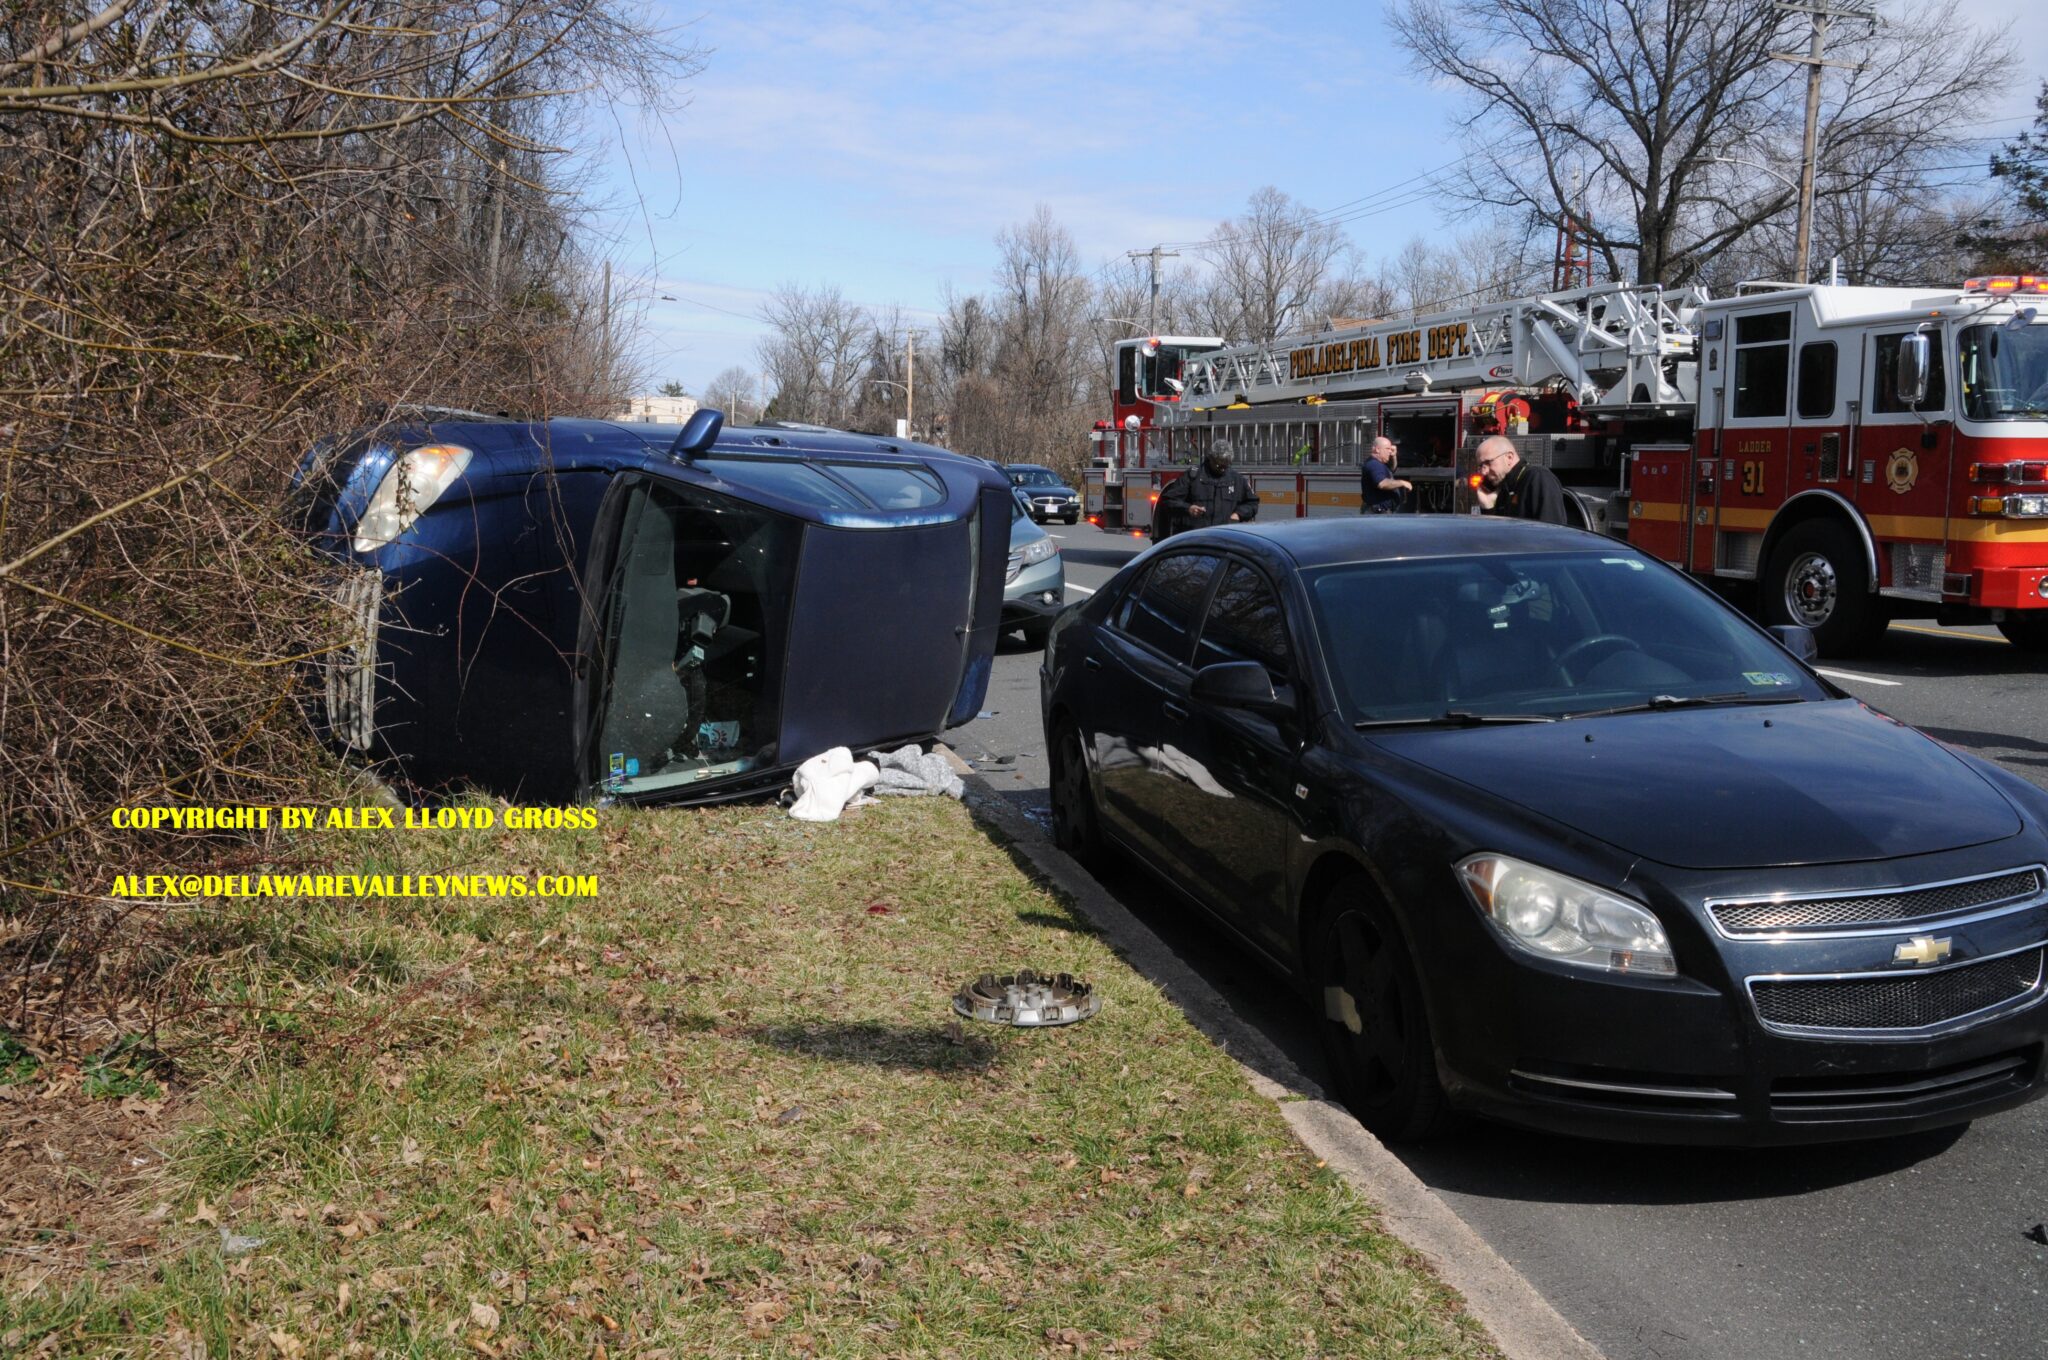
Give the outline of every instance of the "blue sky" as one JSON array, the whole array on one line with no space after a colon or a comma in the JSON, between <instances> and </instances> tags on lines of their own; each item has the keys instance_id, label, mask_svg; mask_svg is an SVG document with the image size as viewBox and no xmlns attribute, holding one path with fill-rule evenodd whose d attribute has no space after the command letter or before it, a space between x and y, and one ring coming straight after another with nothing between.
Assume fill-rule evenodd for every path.
<instances>
[{"instance_id":1,"label":"blue sky","mask_svg":"<svg viewBox=\"0 0 2048 1360\"><path fill-rule=\"evenodd\" d=\"M707 11L662 0L655 7L708 55L683 112L660 126L628 125L599 152L615 266L645 293L647 348L654 380L677 379L693 391L730 364L753 368L762 299L781 283L836 284L850 300L926 318L941 306L946 286L968 293L988 287L996 233L1045 203L1072 233L1088 266L1155 243L1198 240L1268 183L1321 210L1397 186L1458 157L1454 97L1411 75L1374 2L1258 4L1250 0L1043 0L1020 4L731 0ZM1411 238L1454 230L1427 201L1350 221L1354 241L1377 257ZM2048 65L2048 34L2036 22L2014 30L2026 71L1992 132L2017 128ZM2031 14L2040 0L1964 0L1971 16L1992 25Z\"/></svg>"}]
</instances>

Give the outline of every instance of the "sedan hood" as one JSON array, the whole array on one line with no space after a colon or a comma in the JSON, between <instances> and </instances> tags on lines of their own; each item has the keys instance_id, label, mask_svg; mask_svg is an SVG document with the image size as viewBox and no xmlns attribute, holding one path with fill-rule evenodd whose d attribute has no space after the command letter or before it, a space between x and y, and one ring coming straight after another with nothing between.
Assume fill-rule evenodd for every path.
<instances>
[{"instance_id":1,"label":"sedan hood","mask_svg":"<svg viewBox=\"0 0 2048 1360\"><path fill-rule=\"evenodd\" d=\"M1967 764L1933 740L1848 700L1630 714L1545 724L1376 732L1371 739L1383 748L1632 853L1673 866L1708 869L1837 863L1933 853L2001 839L2022 829L2015 809Z\"/></svg>"}]
</instances>

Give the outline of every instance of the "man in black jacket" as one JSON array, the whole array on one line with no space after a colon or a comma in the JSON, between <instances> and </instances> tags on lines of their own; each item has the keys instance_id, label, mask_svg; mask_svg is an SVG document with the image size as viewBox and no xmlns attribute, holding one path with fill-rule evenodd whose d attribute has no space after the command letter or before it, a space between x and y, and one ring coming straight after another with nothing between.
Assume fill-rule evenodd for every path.
<instances>
[{"instance_id":1,"label":"man in black jacket","mask_svg":"<svg viewBox=\"0 0 2048 1360\"><path fill-rule=\"evenodd\" d=\"M1473 496L1486 514L1537 520L1562 525L1569 523L1565 499L1567 493L1548 467L1523 462L1511 440L1497 434L1483 441L1477 448L1477 469L1482 479Z\"/></svg>"},{"instance_id":2,"label":"man in black jacket","mask_svg":"<svg viewBox=\"0 0 2048 1360\"><path fill-rule=\"evenodd\" d=\"M1152 525L1155 542L1182 530L1254 518L1260 502L1246 478L1232 468L1233 452L1228 440L1215 439L1202 463L1171 483L1162 491Z\"/></svg>"}]
</instances>

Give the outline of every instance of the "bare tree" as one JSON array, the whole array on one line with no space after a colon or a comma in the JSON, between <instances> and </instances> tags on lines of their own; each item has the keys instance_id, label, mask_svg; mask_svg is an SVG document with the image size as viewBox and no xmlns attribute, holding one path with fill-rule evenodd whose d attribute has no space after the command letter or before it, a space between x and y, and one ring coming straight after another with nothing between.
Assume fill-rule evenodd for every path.
<instances>
[{"instance_id":1,"label":"bare tree","mask_svg":"<svg viewBox=\"0 0 2048 1360\"><path fill-rule=\"evenodd\" d=\"M728 421L737 425L753 424L760 419L761 406L756 379L750 371L735 364L719 372L703 389L702 405L724 412Z\"/></svg>"},{"instance_id":2,"label":"bare tree","mask_svg":"<svg viewBox=\"0 0 2048 1360\"><path fill-rule=\"evenodd\" d=\"M1090 416L1082 409L1098 369L1089 323L1094 296L1070 233L1041 204L1028 221L1002 231L997 238L996 297L1003 315L993 367L1010 417L1007 450L986 455L1010 460L1028 458L1070 466L1078 459Z\"/></svg>"},{"instance_id":3,"label":"bare tree","mask_svg":"<svg viewBox=\"0 0 2048 1360\"><path fill-rule=\"evenodd\" d=\"M773 418L843 427L852 420L859 401L872 324L864 309L848 301L834 285L811 289L787 283L770 298L761 313L774 332L760 343L758 352L768 385L773 389L767 408Z\"/></svg>"},{"instance_id":4,"label":"bare tree","mask_svg":"<svg viewBox=\"0 0 2048 1360\"><path fill-rule=\"evenodd\" d=\"M1470 156L1449 193L1557 225L1575 211L1585 219L1588 238L1612 277L1677 284L1694 280L1759 227L1794 207L1795 191L1784 167L1795 167L1803 121L1803 78L1770 53L1799 47L1807 17L1751 0L1404 0L1391 19L1419 69L1465 88L1473 101L1465 123ZM1856 69L1829 68L1818 164L1849 167L1898 189L1936 149L1953 146L1954 129L2001 87L2012 60L2004 45L1960 20L1956 0L1907 0L1902 16L1867 36L1840 27L1830 57L1859 64ZM1853 179L1826 175L1818 192L1833 198L1854 192Z\"/></svg>"},{"instance_id":5,"label":"bare tree","mask_svg":"<svg viewBox=\"0 0 2048 1360\"><path fill-rule=\"evenodd\" d=\"M428 402L525 413L603 413L624 393L624 343L581 231L579 145L589 89L661 110L695 63L644 26L624 0L322 0L297 8L262 0L15 0L0 8L0 452L0 918L0 958L19 1022L72 979L119 977L105 943L131 937L141 916L101 900L109 808L130 802L275 803L302 797L320 765L294 702L301 669L346 636L326 591L336 567L307 553L289 523L318 486L318 437L370 429L393 404ZM151 856L208 855L221 847L196 840L149 847Z\"/></svg>"},{"instance_id":6,"label":"bare tree","mask_svg":"<svg viewBox=\"0 0 2048 1360\"><path fill-rule=\"evenodd\" d=\"M1223 223L1201 249L1213 268L1207 313L1217 333L1239 340L1266 340L1322 324L1333 301L1348 309L1354 302L1343 290L1354 249L1341 228L1270 185L1253 192L1243 215Z\"/></svg>"}]
</instances>

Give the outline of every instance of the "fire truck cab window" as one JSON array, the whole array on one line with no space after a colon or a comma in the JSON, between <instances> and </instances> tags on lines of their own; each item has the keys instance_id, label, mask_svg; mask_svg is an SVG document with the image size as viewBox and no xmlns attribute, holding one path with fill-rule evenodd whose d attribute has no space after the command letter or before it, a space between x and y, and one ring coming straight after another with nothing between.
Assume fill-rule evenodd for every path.
<instances>
[{"instance_id":1,"label":"fire truck cab window","mask_svg":"<svg viewBox=\"0 0 2048 1360\"><path fill-rule=\"evenodd\" d=\"M1779 311L1735 318L1734 390L1732 417L1739 419L1784 417L1790 364L1790 311Z\"/></svg>"},{"instance_id":2,"label":"fire truck cab window","mask_svg":"<svg viewBox=\"0 0 2048 1360\"><path fill-rule=\"evenodd\" d=\"M1945 370L1942 339L1938 333L1930 335L1930 364L1925 398L1914 408L1899 400L1896 394L1896 375L1900 341L1908 331L1874 337L1874 359L1871 376L1870 410L1877 414L1897 414L1916 409L1921 412L1940 411L1946 408Z\"/></svg>"},{"instance_id":3,"label":"fire truck cab window","mask_svg":"<svg viewBox=\"0 0 2048 1360\"><path fill-rule=\"evenodd\" d=\"M1832 342L1807 343L1800 348L1797 394L1797 414L1801 419L1816 420L1830 418L1836 409L1837 346Z\"/></svg>"},{"instance_id":4,"label":"fire truck cab window","mask_svg":"<svg viewBox=\"0 0 2048 1360\"><path fill-rule=\"evenodd\" d=\"M1117 399L1120 404L1127 405L1134 404L1137 398L1136 391L1137 345L1127 345L1118 350L1118 386Z\"/></svg>"},{"instance_id":5,"label":"fire truck cab window","mask_svg":"<svg viewBox=\"0 0 2048 1360\"><path fill-rule=\"evenodd\" d=\"M1964 329L1958 337L1959 377L1966 418L1978 420L2048 417L2048 326L2029 326L2009 329L2003 326L1977 326Z\"/></svg>"},{"instance_id":6,"label":"fire truck cab window","mask_svg":"<svg viewBox=\"0 0 2048 1360\"><path fill-rule=\"evenodd\" d=\"M1177 347L1161 346L1157 352L1143 357L1141 368L1142 394L1163 399L1177 396L1167 379L1181 380L1182 376L1182 351Z\"/></svg>"}]
</instances>

